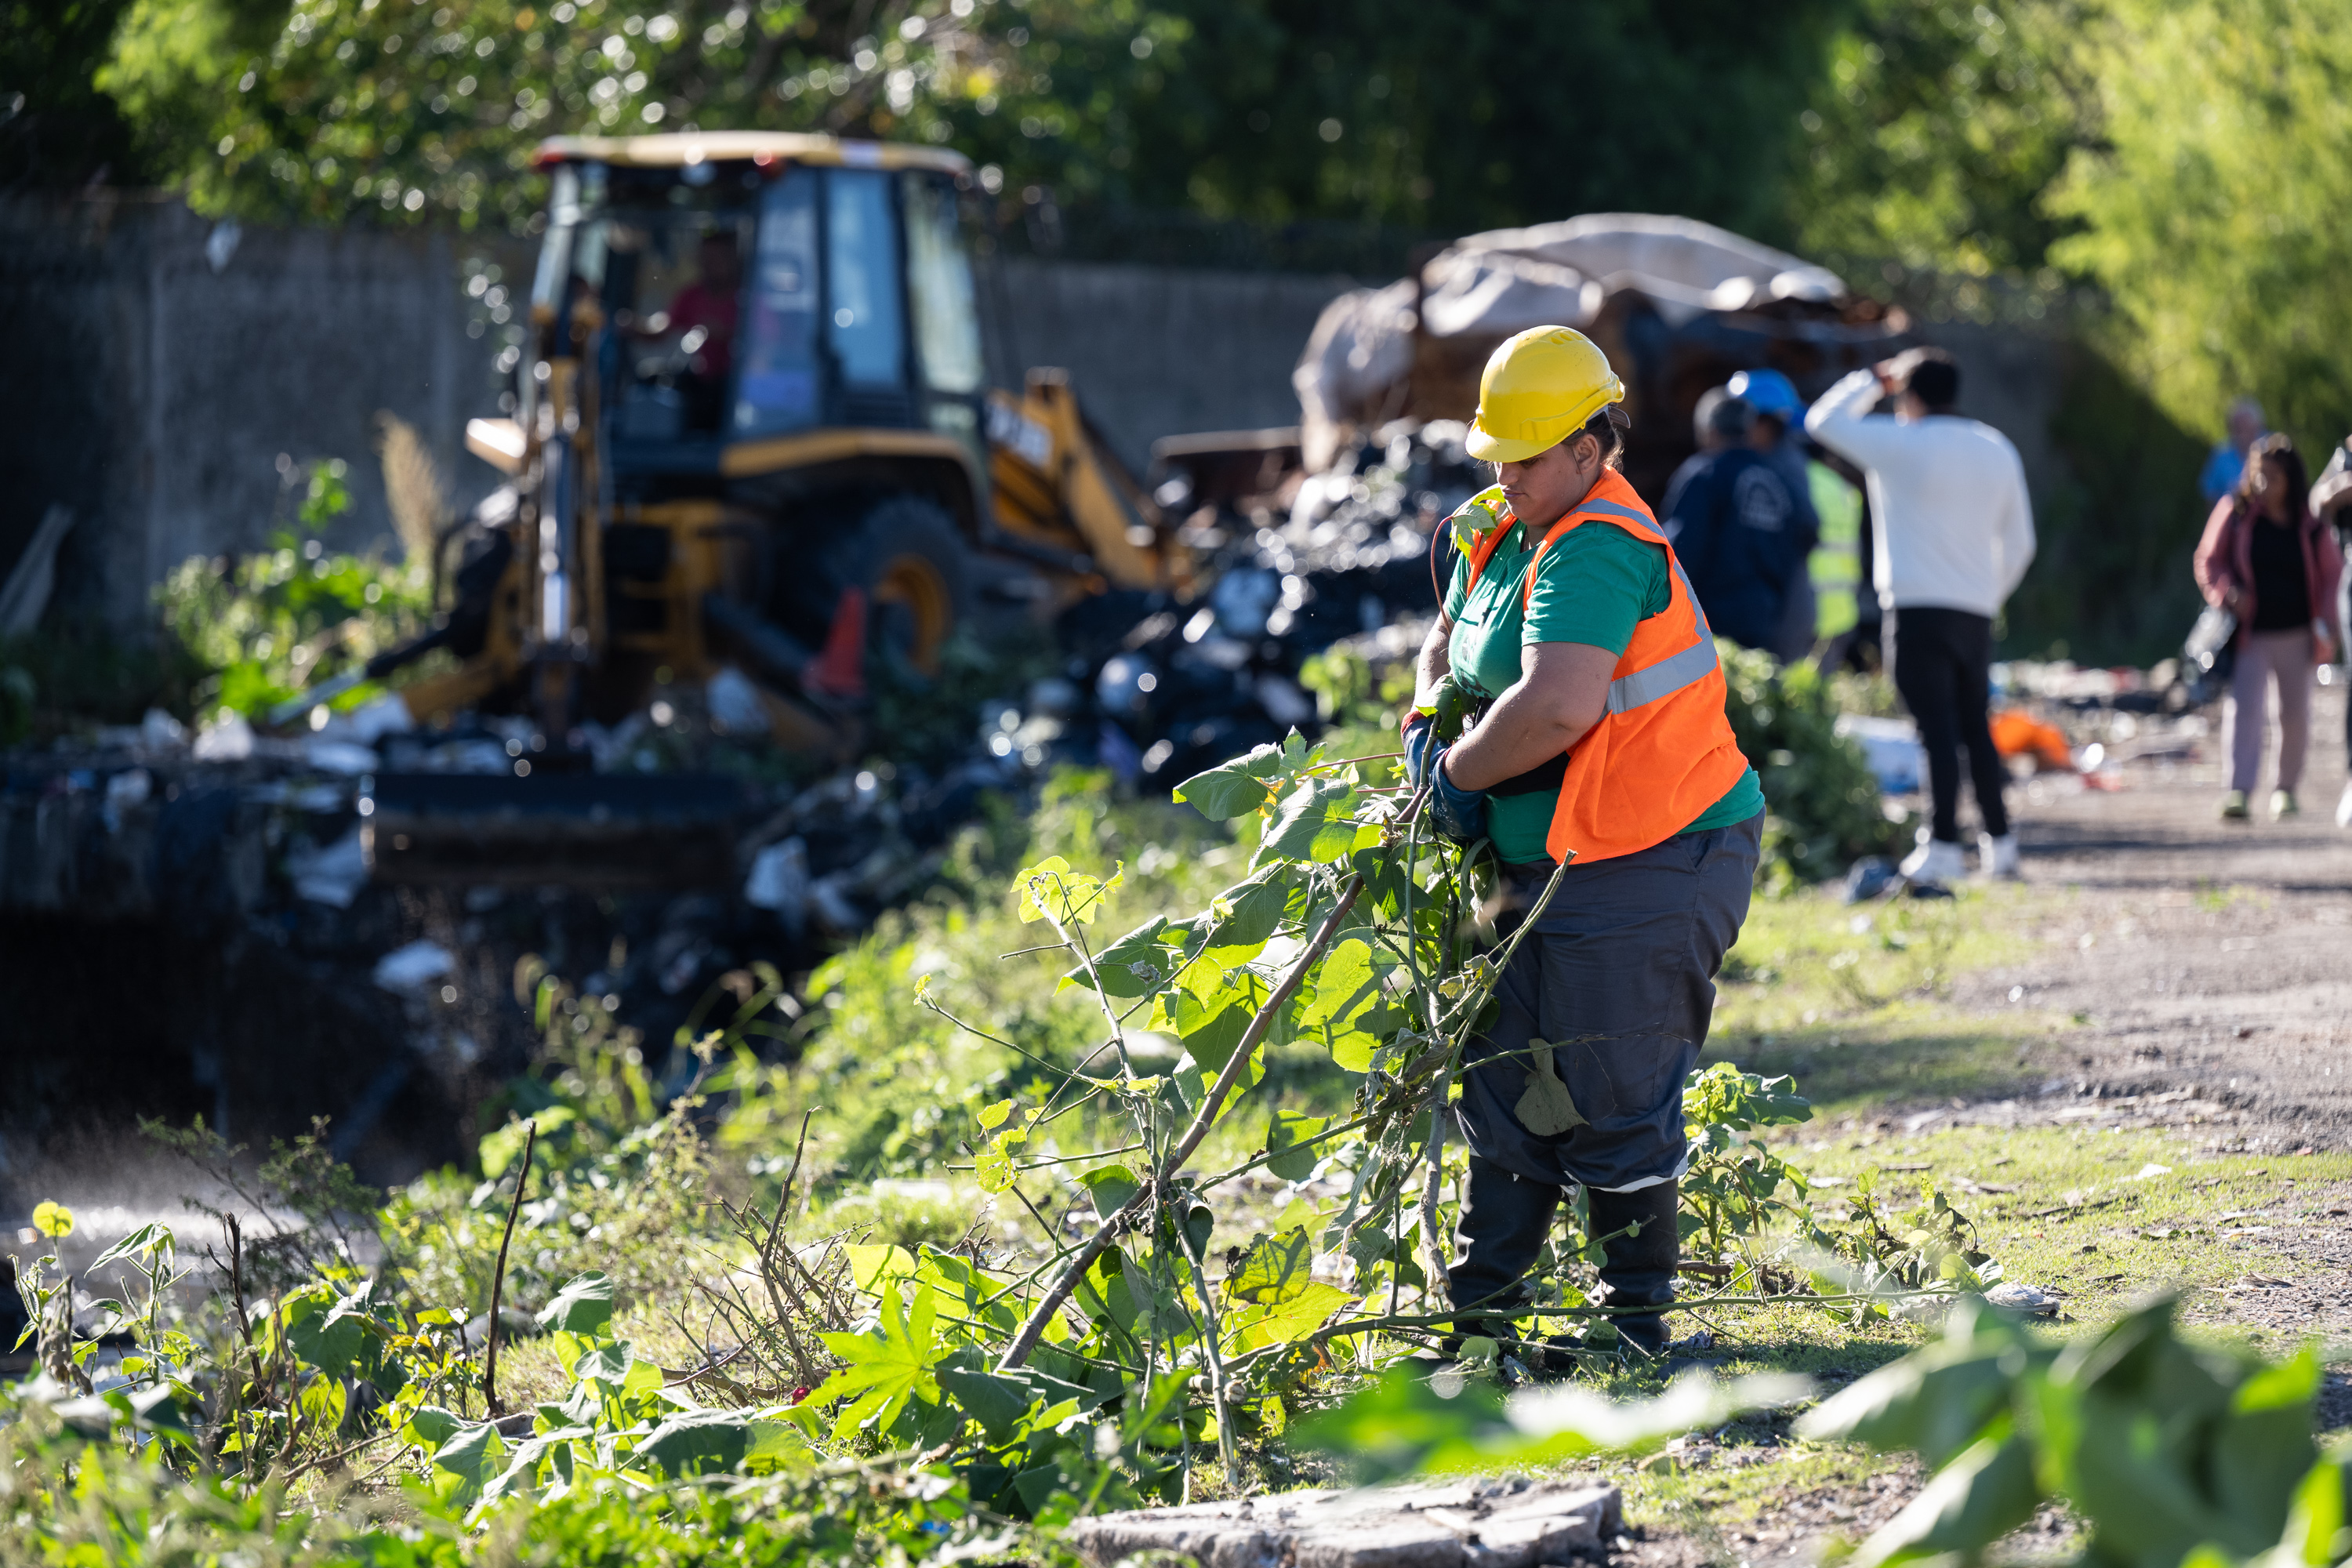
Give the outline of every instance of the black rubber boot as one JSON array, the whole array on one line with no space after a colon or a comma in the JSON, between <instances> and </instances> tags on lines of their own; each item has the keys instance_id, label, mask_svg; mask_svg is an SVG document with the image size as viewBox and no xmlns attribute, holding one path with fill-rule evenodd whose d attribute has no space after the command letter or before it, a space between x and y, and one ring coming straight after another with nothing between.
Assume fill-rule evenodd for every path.
<instances>
[{"instance_id":1,"label":"black rubber boot","mask_svg":"<svg viewBox=\"0 0 2352 1568\"><path fill-rule=\"evenodd\" d=\"M1510 1321L1527 1303L1525 1277L1541 1253L1562 1189L1522 1178L1473 1152L1469 1158L1467 1192L1458 1224L1459 1259L1449 1268L1451 1303L1461 1312L1443 1347L1448 1356L1458 1352L1460 1338L1475 1336L1512 1342L1517 1336Z\"/></svg>"},{"instance_id":2,"label":"black rubber boot","mask_svg":"<svg viewBox=\"0 0 2352 1568\"><path fill-rule=\"evenodd\" d=\"M1658 1311L1612 1314L1611 1319L1625 1349L1654 1359L1664 1354L1670 1339L1663 1313L1675 1299L1675 1281L1679 1255L1677 1184L1671 1180L1626 1194L1587 1189L1591 1236L1606 1237L1598 1302L1613 1308L1654 1307ZM1612 1235L1638 1224L1639 1235Z\"/></svg>"}]
</instances>

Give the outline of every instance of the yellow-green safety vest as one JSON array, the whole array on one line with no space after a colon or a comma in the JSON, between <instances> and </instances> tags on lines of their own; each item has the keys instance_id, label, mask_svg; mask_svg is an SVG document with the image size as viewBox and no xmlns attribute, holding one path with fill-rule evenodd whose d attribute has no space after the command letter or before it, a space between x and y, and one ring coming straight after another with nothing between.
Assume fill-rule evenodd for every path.
<instances>
[{"instance_id":1,"label":"yellow-green safety vest","mask_svg":"<svg viewBox=\"0 0 2352 1568\"><path fill-rule=\"evenodd\" d=\"M1864 502L1859 489L1832 469L1819 461L1807 462L1809 494L1821 526L1817 545L1808 557L1808 575L1816 598L1816 635L1819 641L1832 638L1851 630L1858 622L1858 595L1860 591L1860 538Z\"/></svg>"}]
</instances>

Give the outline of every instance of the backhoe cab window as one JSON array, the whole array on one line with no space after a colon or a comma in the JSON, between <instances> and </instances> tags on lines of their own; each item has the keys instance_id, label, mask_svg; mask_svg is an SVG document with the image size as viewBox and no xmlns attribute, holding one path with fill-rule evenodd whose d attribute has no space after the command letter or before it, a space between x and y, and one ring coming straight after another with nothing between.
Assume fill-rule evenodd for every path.
<instances>
[{"instance_id":1,"label":"backhoe cab window","mask_svg":"<svg viewBox=\"0 0 2352 1568\"><path fill-rule=\"evenodd\" d=\"M728 389L739 358L740 300L753 247L755 206L765 181L749 168L702 163L677 170L609 170L605 202L589 212L571 261L573 275L597 300L607 325L604 370L612 391L615 436L624 442L664 442L718 435L725 425Z\"/></svg>"},{"instance_id":2,"label":"backhoe cab window","mask_svg":"<svg viewBox=\"0 0 2352 1568\"><path fill-rule=\"evenodd\" d=\"M816 188L821 176L814 169L793 168L768 187L762 198L756 253L747 298L741 366L732 424L738 436L793 430L817 423L822 390L817 357L819 295Z\"/></svg>"},{"instance_id":3,"label":"backhoe cab window","mask_svg":"<svg viewBox=\"0 0 2352 1568\"><path fill-rule=\"evenodd\" d=\"M878 171L837 169L828 172L826 245L831 302L830 340L845 382L852 388L902 388L906 381L905 327L900 282L898 215L888 175Z\"/></svg>"},{"instance_id":4,"label":"backhoe cab window","mask_svg":"<svg viewBox=\"0 0 2352 1568\"><path fill-rule=\"evenodd\" d=\"M970 395L982 388L984 374L972 274L960 233L957 198L951 181L936 174L913 171L904 176L908 284L924 380L931 392Z\"/></svg>"}]
</instances>

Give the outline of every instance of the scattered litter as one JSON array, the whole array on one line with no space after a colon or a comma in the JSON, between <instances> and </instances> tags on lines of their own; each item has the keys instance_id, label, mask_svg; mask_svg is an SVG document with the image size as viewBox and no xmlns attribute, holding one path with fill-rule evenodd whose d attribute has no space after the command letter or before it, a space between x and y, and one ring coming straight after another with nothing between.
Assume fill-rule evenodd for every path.
<instances>
[{"instance_id":1,"label":"scattered litter","mask_svg":"<svg viewBox=\"0 0 2352 1568\"><path fill-rule=\"evenodd\" d=\"M707 681L706 691L709 716L714 724L730 732L743 734L764 734L771 729L771 719L755 684L738 668L729 666L721 668Z\"/></svg>"},{"instance_id":2,"label":"scattered litter","mask_svg":"<svg viewBox=\"0 0 2352 1568\"><path fill-rule=\"evenodd\" d=\"M349 909L367 878L361 831L355 827L326 847L299 849L289 857L288 869L298 897L340 909ZM376 984L398 991L400 986L386 985L381 963L375 973Z\"/></svg>"},{"instance_id":3,"label":"scattered litter","mask_svg":"<svg viewBox=\"0 0 2352 1568\"><path fill-rule=\"evenodd\" d=\"M111 776L107 780L106 799L109 808L117 812L142 805L149 799L152 789L152 776L143 768L134 767Z\"/></svg>"},{"instance_id":4,"label":"scattered litter","mask_svg":"<svg viewBox=\"0 0 2352 1568\"><path fill-rule=\"evenodd\" d=\"M1864 752L1865 762L1878 780L1883 795L1916 794L1925 787L1927 759L1915 724L1909 720L1843 713L1835 721L1835 733L1856 742Z\"/></svg>"},{"instance_id":5,"label":"scattered litter","mask_svg":"<svg viewBox=\"0 0 2352 1568\"><path fill-rule=\"evenodd\" d=\"M387 953L375 964L372 977L376 986L399 995L421 994L428 984L456 972L456 962L449 951L428 940L418 940Z\"/></svg>"},{"instance_id":6,"label":"scattered litter","mask_svg":"<svg viewBox=\"0 0 2352 1568\"><path fill-rule=\"evenodd\" d=\"M373 773L381 763L377 752L368 746L352 742L327 738L322 735L312 737L303 744L304 760L310 766L323 772L355 777Z\"/></svg>"},{"instance_id":7,"label":"scattered litter","mask_svg":"<svg viewBox=\"0 0 2352 1568\"><path fill-rule=\"evenodd\" d=\"M2157 1176L2171 1173L2172 1167L2152 1162L2144 1164L2140 1170L2133 1175L2125 1179L2132 1181L2142 1181Z\"/></svg>"},{"instance_id":8,"label":"scattered litter","mask_svg":"<svg viewBox=\"0 0 2352 1568\"><path fill-rule=\"evenodd\" d=\"M797 928L804 919L811 890L806 844L795 836L761 850L754 858L742 892L746 903L778 912L791 928Z\"/></svg>"},{"instance_id":9,"label":"scattered litter","mask_svg":"<svg viewBox=\"0 0 2352 1568\"><path fill-rule=\"evenodd\" d=\"M186 729L177 718L161 709L150 708L144 714L138 728L140 742L150 750L174 750L186 742Z\"/></svg>"},{"instance_id":10,"label":"scattered litter","mask_svg":"<svg viewBox=\"0 0 2352 1568\"><path fill-rule=\"evenodd\" d=\"M1985 1292L1986 1302L1996 1307L2038 1316L2053 1315L2060 1308L2062 1298L2055 1293L2039 1287L2020 1282L2003 1282Z\"/></svg>"},{"instance_id":11,"label":"scattered litter","mask_svg":"<svg viewBox=\"0 0 2352 1568\"><path fill-rule=\"evenodd\" d=\"M251 757L255 749L255 733L245 717L233 710L224 710L216 719L201 729L193 744L193 756L199 762L226 763L242 762Z\"/></svg>"},{"instance_id":12,"label":"scattered litter","mask_svg":"<svg viewBox=\"0 0 2352 1568\"><path fill-rule=\"evenodd\" d=\"M1843 887L1843 900L1850 904L1879 899L1896 881L1896 870L1893 862L1885 857L1868 856L1856 860L1849 869ZM1856 929L1855 934L1861 934L1869 928L1865 925ZM1857 916L1856 920L1866 920L1867 916Z\"/></svg>"}]
</instances>

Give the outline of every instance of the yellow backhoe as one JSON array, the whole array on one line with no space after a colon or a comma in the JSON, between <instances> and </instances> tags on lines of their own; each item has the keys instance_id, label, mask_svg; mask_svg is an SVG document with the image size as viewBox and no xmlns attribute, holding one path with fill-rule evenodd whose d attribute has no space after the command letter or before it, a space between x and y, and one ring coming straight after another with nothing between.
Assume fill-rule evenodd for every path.
<instances>
[{"instance_id":1,"label":"yellow backhoe","mask_svg":"<svg viewBox=\"0 0 2352 1568\"><path fill-rule=\"evenodd\" d=\"M735 789L716 780L595 777L577 737L583 721L613 722L647 701L658 669L689 681L733 666L751 680L783 745L845 756L863 744L859 709L877 667L931 673L986 568L1046 610L1109 586L1188 590L1191 568L1170 524L1086 420L1061 372L1030 371L1022 395L988 391L969 237L977 189L967 160L940 149L782 133L729 132L549 140L537 153L551 190L509 417L469 422L468 449L512 477L455 575L456 601L434 632L280 709L279 721L439 647L459 663L400 691L415 724L446 725L467 711L529 715L535 731L513 777L380 774L363 807L371 867L387 879L657 881L716 877Z\"/></svg>"}]
</instances>

